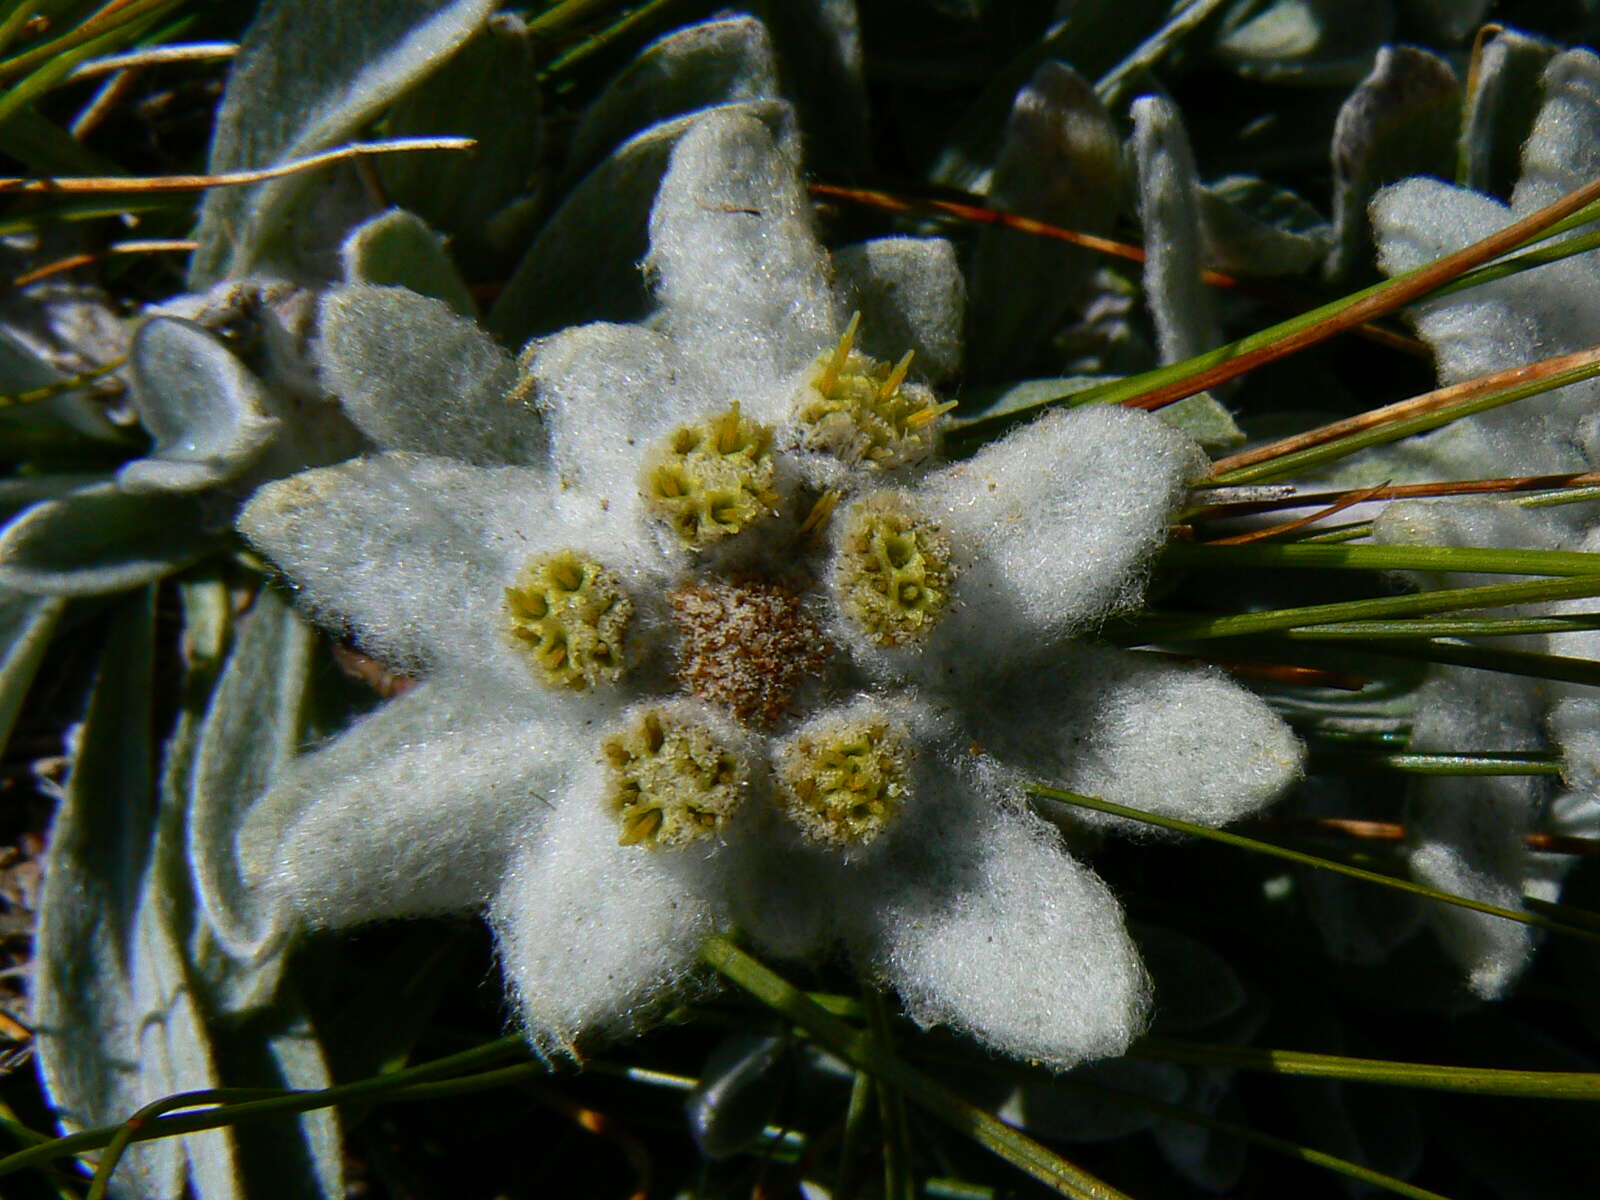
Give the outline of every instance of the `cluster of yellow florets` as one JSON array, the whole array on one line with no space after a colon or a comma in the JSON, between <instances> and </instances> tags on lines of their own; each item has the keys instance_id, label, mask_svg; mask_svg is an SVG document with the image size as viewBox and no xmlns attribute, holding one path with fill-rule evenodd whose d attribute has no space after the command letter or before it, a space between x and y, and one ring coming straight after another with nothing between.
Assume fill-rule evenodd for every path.
<instances>
[{"instance_id":1,"label":"cluster of yellow florets","mask_svg":"<svg viewBox=\"0 0 1600 1200\"><path fill-rule=\"evenodd\" d=\"M954 405L938 405L927 388L906 382L913 355L910 350L892 367L853 349L860 317L857 312L834 349L820 355L809 379L796 401L795 415L803 431L801 443L807 449L824 451L851 465L863 463L891 470L923 460L935 449L935 420Z\"/></svg>"},{"instance_id":2,"label":"cluster of yellow florets","mask_svg":"<svg viewBox=\"0 0 1600 1200\"><path fill-rule=\"evenodd\" d=\"M833 650L803 599L802 585L749 576L699 575L680 584L666 597L680 636L676 678L685 692L754 728L770 728L792 712L797 690L823 671ZM621 825L621 843L669 848L718 835L743 802L751 779L742 761L707 724L669 705L647 709L601 741L609 776L608 801ZM902 726L871 710L822 715L784 744L777 780L780 808L811 842L835 846L869 844L898 816L910 793L910 735ZM638 482L646 513L675 533L687 549L701 552L779 513L773 429L743 416L737 401L726 410L673 430L645 454ZM948 537L903 492L882 490L849 504L832 567L840 609L882 647L908 646L925 638L949 605L953 575ZM617 575L571 548L531 559L504 595L509 632L551 686L580 690L618 680L625 667L623 638L635 608ZM934 449L935 420L945 411L925 388L906 383L910 354L891 367L854 350L859 313L832 351L822 354L794 406L804 448L831 452L848 464L889 470L918 461ZM815 539L844 493L827 491L798 532Z\"/></svg>"},{"instance_id":3,"label":"cluster of yellow florets","mask_svg":"<svg viewBox=\"0 0 1600 1200\"><path fill-rule=\"evenodd\" d=\"M529 561L513 585L505 590L505 606L511 638L527 649L532 664L548 684L580 690L618 679L624 669L623 638L634 608L617 577L599 564L567 549Z\"/></svg>"},{"instance_id":4,"label":"cluster of yellow florets","mask_svg":"<svg viewBox=\"0 0 1600 1200\"><path fill-rule=\"evenodd\" d=\"M716 835L734 815L744 800L749 775L737 755L720 741L708 726L654 707L636 718L629 726L602 741L602 752L610 772L609 803L621 825L620 843L660 847L679 846Z\"/></svg>"},{"instance_id":5,"label":"cluster of yellow florets","mask_svg":"<svg viewBox=\"0 0 1600 1200\"><path fill-rule=\"evenodd\" d=\"M739 533L775 510L777 502L771 428L742 417L736 401L727 412L676 429L647 456L641 477L641 489L648 512L676 532L686 546L697 550Z\"/></svg>"}]
</instances>

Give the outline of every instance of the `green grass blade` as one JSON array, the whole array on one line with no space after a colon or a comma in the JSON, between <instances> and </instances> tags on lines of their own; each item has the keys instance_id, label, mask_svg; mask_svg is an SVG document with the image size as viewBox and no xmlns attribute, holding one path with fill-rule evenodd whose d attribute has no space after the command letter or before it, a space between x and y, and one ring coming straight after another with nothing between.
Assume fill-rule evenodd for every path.
<instances>
[{"instance_id":1,"label":"green grass blade","mask_svg":"<svg viewBox=\"0 0 1600 1200\"><path fill-rule=\"evenodd\" d=\"M1119 63L1095 83L1095 94L1108 109L1115 109L1127 86L1138 81L1138 76L1149 70L1176 45L1224 5L1229 0L1193 0L1184 5Z\"/></svg>"},{"instance_id":2,"label":"green grass blade","mask_svg":"<svg viewBox=\"0 0 1600 1200\"><path fill-rule=\"evenodd\" d=\"M1380 621L1356 621L1290 630L1283 634L1287 639L1309 641L1358 641L1393 638L1525 636L1600 629L1600 612L1546 617L1506 617L1454 618Z\"/></svg>"},{"instance_id":3,"label":"green grass blade","mask_svg":"<svg viewBox=\"0 0 1600 1200\"><path fill-rule=\"evenodd\" d=\"M1263 543L1236 545L1217 545L1174 543L1162 550L1162 565L1202 568L1329 569L1443 571L1552 576L1600 576L1600 553L1447 546L1335 546L1292 543Z\"/></svg>"},{"instance_id":4,"label":"green grass blade","mask_svg":"<svg viewBox=\"0 0 1600 1200\"><path fill-rule=\"evenodd\" d=\"M1390 422L1266 461L1215 475L1208 482L1219 486L1263 482L1296 475L1363 450L1441 427L1455 421L1568 385L1600 376L1600 356L1593 360L1546 376L1408 418Z\"/></svg>"},{"instance_id":5,"label":"green grass blade","mask_svg":"<svg viewBox=\"0 0 1600 1200\"><path fill-rule=\"evenodd\" d=\"M1429 300L1436 299L1559 261L1600 247L1600 232L1592 232L1569 239L1547 243L1513 257L1479 267L1467 272L1430 294ZM1553 226L1546 236L1554 237L1559 231Z\"/></svg>"},{"instance_id":6,"label":"green grass blade","mask_svg":"<svg viewBox=\"0 0 1600 1200\"><path fill-rule=\"evenodd\" d=\"M1600 217L1600 183L1598 179L1548 207L1454 254L1350 294L1218 348L1148 372L1041 401L1037 408L1057 403L1136 403L1153 408L1180 400L1419 300L1468 271L1507 253ZM983 423L980 419L963 429L964 437ZM1015 421L1015 412L995 421Z\"/></svg>"},{"instance_id":7,"label":"green grass blade","mask_svg":"<svg viewBox=\"0 0 1600 1200\"><path fill-rule=\"evenodd\" d=\"M0 62L0 80L8 80L35 70L54 61L67 52L92 41L96 41L115 31L123 30L140 19L174 5L182 0L131 0L126 5L100 20L85 20L54 39Z\"/></svg>"},{"instance_id":8,"label":"green grass blade","mask_svg":"<svg viewBox=\"0 0 1600 1200\"><path fill-rule=\"evenodd\" d=\"M1370 653L1539 679L1554 680L1592 687L1600 687L1600 663L1592 659L1429 640L1418 643L1383 642L1363 649Z\"/></svg>"},{"instance_id":9,"label":"green grass blade","mask_svg":"<svg viewBox=\"0 0 1600 1200\"><path fill-rule=\"evenodd\" d=\"M915 1200L916 1184L912 1168L911 1139L904 1094L897 1087L880 1085L876 1090L882 1134L884 1178L883 1193L885 1200ZM866 999L870 1031L875 1042L890 1054L894 1053L892 1018L888 1003L882 992L875 989L867 992Z\"/></svg>"},{"instance_id":10,"label":"green grass blade","mask_svg":"<svg viewBox=\"0 0 1600 1200\"><path fill-rule=\"evenodd\" d=\"M1560 776L1562 764L1554 759L1505 754L1483 754L1353 753L1343 752L1336 757L1329 755L1319 757L1315 765L1320 769L1345 773L1375 771L1434 776Z\"/></svg>"},{"instance_id":11,"label":"green grass blade","mask_svg":"<svg viewBox=\"0 0 1600 1200\"><path fill-rule=\"evenodd\" d=\"M218 1128L248 1120L293 1115L354 1100L381 1100L414 1084L433 1081L436 1077L458 1074L491 1060L527 1050L527 1043L519 1034L510 1036L408 1069L315 1091L286 1092L261 1099L241 1101L195 1114L157 1117L146 1122L128 1138L133 1142ZM0 1177L59 1159L108 1146L126 1125L99 1128L45 1141L0 1159Z\"/></svg>"},{"instance_id":12,"label":"green grass blade","mask_svg":"<svg viewBox=\"0 0 1600 1200\"><path fill-rule=\"evenodd\" d=\"M170 9L158 9L125 25L110 29L106 33L64 50L0 93L0 123L8 120L19 110L58 85L80 64L94 58L122 49L153 28Z\"/></svg>"},{"instance_id":13,"label":"green grass blade","mask_svg":"<svg viewBox=\"0 0 1600 1200\"><path fill-rule=\"evenodd\" d=\"M1359 1058L1265 1048L1210 1044L1163 1037L1146 1036L1129 1051L1133 1056L1194 1065L1220 1066L1278 1074L1311 1077L1451 1092L1531 1098L1600 1101L1600 1073L1533 1071L1438 1065Z\"/></svg>"},{"instance_id":14,"label":"green grass blade","mask_svg":"<svg viewBox=\"0 0 1600 1200\"><path fill-rule=\"evenodd\" d=\"M852 1065L873 1075L880 1085L896 1087L909 1100L1061 1195L1086 1200L1130 1200L1124 1195L988 1113L966 1102L953 1092L882 1048L870 1035L830 1015L798 989L740 949L725 935L713 935L702 947L701 960L754 997L806 1030L815 1040Z\"/></svg>"},{"instance_id":15,"label":"green grass blade","mask_svg":"<svg viewBox=\"0 0 1600 1200\"><path fill-rule=\"evenodd\" d=\"M1240 636L1348 621L1362 621L1388 617L1412 617L1467 609L1600 596L1600 576L1575 577L1460 588L1440 589L1419 593L1220 616L1187 616L1175 614L1148 613L1115 632L1115 639L1123 646Z\"/></svg>"},{"instance_id":16,"label":"green grass blade","mask_svg":"<svg viewBox=\"0 0 1600 1200\"><path fill-rule=\"evenodd\" d=\"M1329 871L1400 891L1588 941L1600 943L1600 932L1560 922L1534 913L1510 909L1439 891L1406 879L1397 878L1267 842L1118 804L1096 797L1090 797L1034 783L1029 789L1034 795L1061 806L1086 808L1323 870Z\"/></svg>"}]
</instances>

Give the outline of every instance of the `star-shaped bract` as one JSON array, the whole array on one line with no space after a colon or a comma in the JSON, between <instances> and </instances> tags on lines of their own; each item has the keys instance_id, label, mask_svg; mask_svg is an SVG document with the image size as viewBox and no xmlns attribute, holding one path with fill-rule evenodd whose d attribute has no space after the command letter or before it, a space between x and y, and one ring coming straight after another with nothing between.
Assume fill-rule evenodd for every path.
<instances>
[{"instance_id":1,"label":"star-shaped bract","mask_svg":"<svg viewBox=\"0 0 1600 1200\"><path fill-rule=\"evenodd\" d=\"M661 307L646 326L577 326L529 346L516 375L461 322L382 289L350 289L330 300L322 322L329 370L355 420L390 452L272 485L253 501L242 525L324 618L346 625L381 659L427 673L427 682L297 766L243 831L241 852L303 921L326 925L489 902L507 975L531 1041L547 1053L626 1030L691 982L704 934L735 924L769 953L813 959L839 944L901 994L915 1017L951 1024L1008 1053L1061 1065L1124 1048L1142 1019L1145 980L1111 894L1024 805L1023 781L1035 777L1214 823L1267 804L1299 770L1299 745L1256 698L1220 677L1068 640L1139 600L1144 574L1201 459L1190 441L1148 415L1105 408L1053 414L952 466L932 456L940 408L923 385L856 346L845 306L860 307L865 343L879 302L898 308L896 326L935 344L960 324L960 286L947 245L902 239L847 258L857 275L832 289L797 171L758 122L729 112L702 117L678 144L652 214L650 260ZM788 699L706 681L719 670L764 672L783 654L809 662ZM406 323L434 325L434 346L408 347ZM455 458L424 457L430 438Z\"/></svg>"}]
</instances>

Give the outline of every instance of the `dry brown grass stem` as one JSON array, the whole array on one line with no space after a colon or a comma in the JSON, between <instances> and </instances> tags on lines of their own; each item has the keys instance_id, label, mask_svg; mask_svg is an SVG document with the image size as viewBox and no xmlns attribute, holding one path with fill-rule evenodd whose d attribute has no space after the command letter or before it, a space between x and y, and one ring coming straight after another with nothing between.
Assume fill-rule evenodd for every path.
<instances>
[{"instance_id":1,"label":"dry brown grass stem","mask_svg":"<svg viewBox=\"0 0 1600 1200\"><path fill-rule=\"evenodd\" d=\"M1600 346L1592 346L1579 351L1541 360L1444 387L1224 458L1213 464L1212 477L1275 460L1283 456L1396 422L1438 411L1448 407L1600 362Z\"/></svg>"},{"instance_id":2,"label":"dry brown grass stem","mask_svg":"<svg viewBox=\"0 0 1600 1200\"><path fill-rule=\"evenodd\" d=\"M431 137L398 139L353 144L269 167L210 175L200 175L25 178L21 177L0 178L0 194L177 193L251 184L275 179L345 161L378 154L425 151L470 150L476 145L475 139L460 137Z\"/></svg>"},{"instance_id":3,"label":"dry brown grass stem","mask_svg":"<svg viewBox=\"0 0 1600 1200\"><path fill-rule=\"evenodd\" d=\"M922 197L910 198L883 191L814 183L809 188L814 196L836 199L893 212L942 214L970 223L992 225L1031 235L1065 242L1099 253L1143 264L1146 256L1143 247L1092 234L1073 230L1021 215L992 209L976 203ZM1258 280L1245 281L1214 270L1203 270L1202 281L1209 286L1236 290L1290 311L1304 311L1306 302ZM1370 340L1416 357L1426 357L1429 351L1419 341L1395 331L1364 323L1352 331Z\"/></svg>"}]
</instances>

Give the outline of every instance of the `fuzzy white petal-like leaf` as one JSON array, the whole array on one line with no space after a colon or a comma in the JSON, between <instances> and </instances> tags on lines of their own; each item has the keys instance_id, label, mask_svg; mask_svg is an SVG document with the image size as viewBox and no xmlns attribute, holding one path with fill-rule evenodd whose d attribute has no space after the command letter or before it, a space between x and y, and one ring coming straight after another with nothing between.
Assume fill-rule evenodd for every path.
<instances>
[{"instance_id":1,"label":"fuzzy white petal-like leaf","mask_svg":"<svg viewBox=\"0 0 1600 1200\"><path fill-rule=\"evenodd\" d=\"M522 1025L535 1047L547 1055L567 1050L585 1036L604 1037L631 1031L665 998L689 982L701 941L721 924L715 892L704 876L713 866L691 849L677 851L618 845L618 823L604 808L601 779L595 774L569 791L545 825L541 838L516 851L505 872L490 912L498 938L501 964Z\"/></svg>"},{"instance_id":2,"label":"fuzzy white petal-like leaf","mask_svg":"<svg viewBox=\"0 0 1600 1200\"><path fill-rule=\"evenodd\" d=\"M760 121L740 113L717 111L699 118L676 146L651 213L648 269L655 272L664 328L728 396L764 390L807 364L835 335L833 305L826 278L827 261L812 229L809 201L792 160Z\"/></svg>"},{"instance_id":3,"label":"fuzzy white petal-like leaf","mask_svg":"<svg viewBox=\"0 0 1600 1200\"><path fill-rule=\"evenodd\" d=\"M1021 766L1045 784L1201 824L1215 827L1260 810L1282 795L1300 774L1305 752L1289 728L1258 697L1213 669L1177 667L1153 658L1080 643L1059 658L998 683L974 727L974 739L1004 761ZM1144 833L1148 828L1085 810L1073 814L1089 823L1113 826L1123 833Z\"/></svg>"},{"instance_id":4,"label":"fuzzy white petal-like leaf","mask_svg":"<svg viewBox=\"0 0 1600 1200\"><path fill-rule=\"evenodd\" d=\"M353 422L385 449L425 452L479 464L530 463L542 457L545 435L536 413L519 397L510 394L517 378L512 359L472 321L457 314L446 303L399 288L349 285L330 293L322 308L320 360L325 383L339 398Z\"/></svg>"},{"instance_id":5,"label":"fuzzy white petal-like leaf","mask_svg":"<svg viewBox=\"0 0 1600 1200\"><path fill-rule=\"evenodd\" d=\"M542 472L529 468L488 469L411 455L388 455L366 458L293 476L262 487L239 516L239 529L296 583L300 600L322 621L349 624L369 651L397 668L458 659L492 660L504 651L499 613L504 591L526 553L519 530L548 531L554 503L551 484Z\"/></svg>"},{"instance_id":6,"label":"fuzzy white petal-like leaf","mask_svg":"<svg viewBox=\"0 0 1600 1200\"><path fill-rule=\"evenodd\" d=\"M487 902L513 840L525 829L537 827L570 790L572 774L589 759L580 717L555 704L545 716L516 711L523 697L501 696L452 679L426 682L361 721L325 747L290 762L276 773L271 789L241 821L236 849L245 883L262 888L311 926L342 927L390 917L471 910Z\"/></svg>"},{"instance_id":7,"label":"fuzzy white petal-like leaf","mask_svg":"<svg viewBox=\"0 0 1600 1200\"><path fill-rule=\"evenodd\" d=\"M962 339L965 316L965 286L952 242L941 238L883 237L841 248L832 255L841 322L856 310L863 315L857 342L865 353L886 361L896 361L908 350L916 351L910 375L937 385L959 374L962 364Z\"/></svg>"},{"instance_id":8,"label":"fuzzy white petal-like leaf","mask_svg":"<svg viewBox=\"0 0 1600 1200\"><path fill-rule=\"evenodd\" d=\"M867 965L899 992L909 1014L920 1023L949 1025L1008 1055L1064 1068L1086 1059L1119 1055L1143 1026L1148 982L1114 897L1098 878L1064 851L1055 832L1036 819L983 796L948 797L947 811L930 818L926 836L903 842L892 859L865 867L844 900L844 915L857 921L857 949Z\"/></svg>"},{"instance_id":9,"label":"fuzzy white petal-like leaf","mask_svg":"<svg viewBox=\"0 0 1600 1200\"><path fill-rule=\"evenodd\" d=\"M1123 409L1095 406L1049 413L964 462L931 475L917 495L927 514L949 532L961 570L955 582L956 604L934 631L920 660L958 679L993 673L1138 602L1151 558L1167 538L1167 525L1189 482L1203 471L1206 459L1192 441L1152 416Z\"/></svg>"},{"instance_id":10,"label":"fuzzy white petal-like leaf","mask_svg":"<svg viewBox=\"0 0 1600 1200\"><path fill-rule=\"evenodd\" d=\"M544 226L518 264L489 313L487 326L501 341L514 346L574 323L601 320L635 320L646 316L652 303L638 265L648 252L647 220L673 148L701 114L690 114L649 127L623 144L584 177ZM736 102L716 111L745 114L764 123L782 148L796 148L797 138L793 110L785 101L773 99Z\"/></svg>"}]
</instances>

